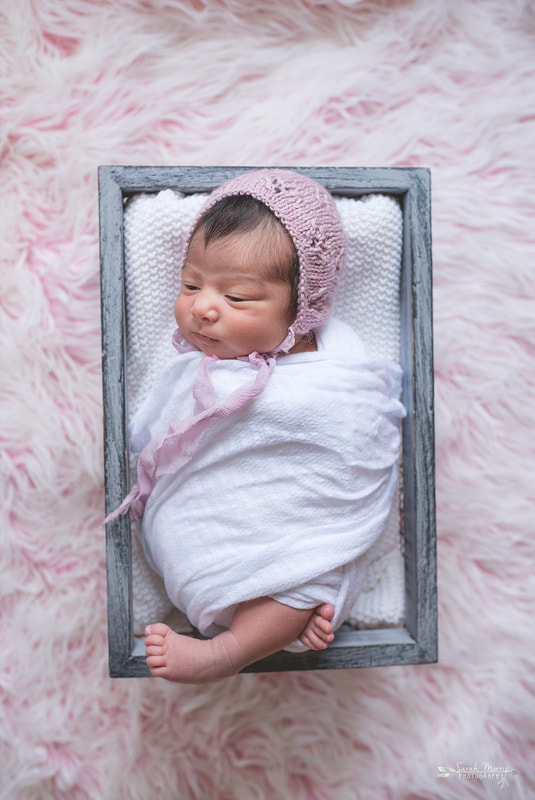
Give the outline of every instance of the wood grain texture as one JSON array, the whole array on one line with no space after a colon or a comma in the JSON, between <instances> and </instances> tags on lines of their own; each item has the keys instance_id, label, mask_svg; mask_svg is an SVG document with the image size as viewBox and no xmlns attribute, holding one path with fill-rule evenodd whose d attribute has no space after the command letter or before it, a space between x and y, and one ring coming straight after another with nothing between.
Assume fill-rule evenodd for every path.
<instances>
[{"instance_id":1,"label":"wood grain texture","mask_svg":"<svg viewBox=\"0 0 535 800\"><path fill-rule=\"evenodd\" d=\"M417 168L302 167L294 169L324 184L334 195L356 197L371 193L384 193L396 196L402 204L404 227L400 298L401 310L401 358L403 370L403 401L408 412L403 424L403 503L402 520L405 543L406 617L405 627L367 631L340 630L328 651L299 654L279 652L248 667L245 672L351 668L436 662L437 658L437 611L434 447L431 225L431 191L429 170ZM99 168L99 200L106 506L107 513L117 507L128 491L125 306L123 239L123 209L125 199L138 192L156 192L169 188L185 193L206 192L242 171L259 167L170 167L104 166ZM108 620L110 676L115 677L147 677L151 675L144 660L142 646L132 636L132 580L130 526L122 517L107 525Z\"/></svg>"},{"instance_id":2,"label":"wood grain texture","mask_svg":"<svg viewBox=\"0 0 535 800\"><path fill-rule=\"evenodd\" d=\"M126 438L126 368L124 339L125 317L124 263L123 254L123 201L121 188L112 178L108 170L99 170L99 206L101 295L104 437L105 507L107 514L117 507L126 493L128 480ZM124 664L132 649L131 548L129 524L126 518L119 518L106 525L109 664L111 676L122 676Z\"/></svg>"}]
</instances>

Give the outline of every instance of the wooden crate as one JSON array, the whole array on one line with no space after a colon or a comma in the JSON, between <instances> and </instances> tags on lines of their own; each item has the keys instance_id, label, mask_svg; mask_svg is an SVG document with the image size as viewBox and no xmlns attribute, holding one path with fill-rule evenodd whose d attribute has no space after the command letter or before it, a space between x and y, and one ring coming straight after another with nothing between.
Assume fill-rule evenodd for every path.
<instances>
[{"instance_id":1,"label":"wooden crate","mask_svg":"<svg viewBox=\"0 0 535 800\"><path fill-rule=\"evenodd\" d=\"M437 621L434 439L430 172L422 168L324 168L294 168L321 183L337 196L358 197L375 192L397 196L403 213L403 238L401 284L401 362L403 370L403 402L408 413L402 423L402 468L403 498L402 525L404 544L406 606L404 627L353 631L341 630L327 650L294 654L284 650L247 667L246 672L350 668L437 662ZM126 380L126 334L123 231L123 212L125 201L135 193L174 189L183 193L206 192L248 168L240 167L150 167L104 166L99 168L100 243L106 514L118 506L128 491ZM134 639L132 631L132 576L130 524L123 516L106 525L108 598L109 664L111 677L150 677L142 643Z\"/></svg>"}]
</instances>

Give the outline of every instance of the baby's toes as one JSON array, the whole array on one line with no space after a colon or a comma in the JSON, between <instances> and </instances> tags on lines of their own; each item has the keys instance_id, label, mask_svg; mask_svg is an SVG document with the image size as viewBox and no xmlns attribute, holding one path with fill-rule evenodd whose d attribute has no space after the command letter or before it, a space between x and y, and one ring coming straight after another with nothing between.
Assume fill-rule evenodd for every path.
<instances>
[{"instance_id":1,"label":"baby's toes","mask_svg":"<svg viewBox=\"0 0 535 800\"><path fill-rule=\"evenodd\" d=\"M332 626L329 630L324 630L317 625L314 629L314 633L318 639L322 641L326 645L334 640L334 635L332 631Z\"/></svg>"},{"instance_id":2,"label":"baby's toes","mask_svg":"<svg viewBox=\"0 0 535 800\"><path fill-rule=\"evenodd\" d=\"M163 623L157 623L146 626L144 633L146 637L154 635L163 637L164 639L170 631L170 627Z\"/></svg>"},{"instance_id":3,"label":"baby's toes","mask_svg":"<svg viewBox=\"0 0 535 800\"><path fill-rule=\"evenodd\" d=\"M158 652L162 653L165 641L160 635L150 635L145 637L144 643L146 652L148 651L148 648L157 648Z\"/></svg>"},{"instance_id":4,"label":"baby's toes","mask_svg":"<svg viewBox=\"0 0 535 800\"><path fill-rule=\"evenodd\" d=\"M325 649L327 646L326 642L321 639L313 630L309 631L300 638L303 644L310 649L314 650L318 650Z\"/></svg>"},{"instance_id":5,"label":"baby's toes","mask_svg":"<svg viewBox=\"0 0 535 800\"><path fill-rule=\"evenodd\" d=\"M315 617L315 625L318 630L317 632L321 635L322 634L328 635L332 633L333 629L332 623L328 620L321 617Z\"/></svg>"},{"instance_id":6,"label":"baby's toes","mask_svg":"<svg viewBox=\"0 0 535 800\"><path fill-rule=\"evenodd\" d=\"M150 669L153 669L166 666L167 661L163 654L158 655L150 655L146 657L146 662Z\"/></svg>"},{"instance_id":7,"label":"baby's toes","mask_svg":"<svg viewBox=\"0 0 535 800\"><path fill-rule=\"evenodd\" d=\"M316 609L316 613L317 617L323 619L330 623L334 616L335 610L333 605L329 603L323 603Z\"/></svg>"},{"instance_id":8,"label":"baby's toes","mask_svg":"<svg viewBox=\"0 0 535 800\"><path fill-rule=\"evenodd\" d=\"M154 656L161 656L163 653L163 649L161 645L150 644L145 646L145 657Z\"/></svg>"},{"instance_id":9,"label":"baby's toes","mask_svg":"<svg viewBox=\"0 0 535 800\"><path fill-rule=\"evenodd\" d=\"M145 630L145 647L156 646L162 649L165 643L166 638L170 630L167 625L159 623L154 625L149 625Z\"/></svg>"}]
</instances>

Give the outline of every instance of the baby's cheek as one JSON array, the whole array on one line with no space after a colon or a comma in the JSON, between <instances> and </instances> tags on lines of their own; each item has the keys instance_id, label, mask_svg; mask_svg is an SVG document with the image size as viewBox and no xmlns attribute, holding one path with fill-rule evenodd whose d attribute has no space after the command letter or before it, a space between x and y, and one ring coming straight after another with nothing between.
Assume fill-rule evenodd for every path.
<instances>
[{"instance_id":1,"label":"baby's cheek","mask_svg":"<svg viewBox=\"0 0 535 800\"><path fill-rule=\"evenodd\" d=\"M178 326L180 327L180 320L184 318L185 310L185 301L184 303L185 297L179 294L175 302L174 311L174 315Z\"/></svg>"}]
</instances>

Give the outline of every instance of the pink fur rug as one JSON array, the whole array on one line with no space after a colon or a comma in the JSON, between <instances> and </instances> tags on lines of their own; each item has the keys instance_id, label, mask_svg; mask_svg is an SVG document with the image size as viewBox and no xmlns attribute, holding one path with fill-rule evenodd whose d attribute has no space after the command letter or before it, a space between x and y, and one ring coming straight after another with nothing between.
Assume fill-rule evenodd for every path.
<instances>
[{"instance_id":1,"label":"pink fur rug","mask_svg":"<svg viewBox=\"0 0 535 800\"><path fill-rule=\"evenodd\" d=\"M308 800L534 797L535 790L534 509L533 505L535 301L534 255L535 9L530 0L337 0L276 0L267 4L237 0L24 0L4 3L0 12L0 130L3 194L1 224L1 495L0 799L9 800L279 799ZM108 679L104 548L97 207L97 165L134 164L424 165L432 168L433 200L440 660L438 665L311 673L245 675L210 687L180 687L153 680ZM504 782L478 771L486 767L517 770ZM469 770L438 778L437 767Z\"/></svg>"}]
</instances>

